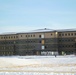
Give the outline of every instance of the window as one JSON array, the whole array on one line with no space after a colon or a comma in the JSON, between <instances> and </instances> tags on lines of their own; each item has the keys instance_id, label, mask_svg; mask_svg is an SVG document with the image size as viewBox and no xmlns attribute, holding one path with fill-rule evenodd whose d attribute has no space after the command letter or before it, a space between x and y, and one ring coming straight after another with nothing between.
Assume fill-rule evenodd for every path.
<instances>
[{"instance_id":1,"label":"window","mask_svg":"<svg viewBox=\"0 0 76 75\"><path fill-rule=\"evenodd\" d=\"M68 45L64 46L67 47L67 46Z\"/></svg>"},{"instance_id":2,"label":"window","mask_svg":"<svg viewBox=\"0 0 76 75\"><path fill-rule=\"evenodd\" d=\"M59 42L61 41L60 39Z\"/></svg>"},{"instance_id":3,"label":"window","mask_svg":"<svg viewBox=\"0 0 76 75\"><path fill-rule=\"evenodd\" d=\"M3 39L3 37L0 38Z\"/></svg>"},{"instance_id":4,"label":"window","mask_svg":"<svg viewBox=\"0 0 76 75\"><path fill-rule=\"evenodd\" d=\"M38 36L41 38L41 35Z\"/></svg>"},{"instance_id":5,"label":"window","mask_svg":"<svg viewBox=\"0 0 76 75\"><path fill-rule=\"evenodd\" d=\"M11 38L13 38L12 35Z\"/></svg>"},{"instance_id":6,"label":"window","mask_svg":"<svg viewBox=\"0 0 76 75\"><path fill-rule=\"evenodd\" d=\"M38 42L41 43L41 40Z\"/></svg>"},{"instance_id":7,"label":"window","mask_svg":"<svg viewBox=\"0 0 76 75\"><path fill-rule=\"evenodd\" d=\"M76 34L76 33L74 34L75 36Z\"/></svg>"},{"instance_id":8,"label":"window","mask_svg":"<svg viewBox=\"0 0 76 75\"><path fill-rule=\"evenodd\" d=\"M64 35L67 36L67 34Z\"/></svg>"},{"instance_id":9,"label":"window","mask_svg":"<svg viewBox=\"0 0 76 75\"><path fill-rule=\"evenodd\" d=\"M10 40L10 35L9 38Z\"/></svg>"},{"instance_id":10,"label":"window","mask_svg":"<svg viewBox=\"0 0 76 75\"><path fill-rule=\"evenodd\" d=\"M15 37L18 38L18 36Z\"/></svg>"},{"instance_id":11,"label":"window","mask_svg":"<svg viewBox=\"0 0 76 75\"><path fill-rule=\"evenodd\" d=\"M52 37L52 32L51 35Z\"/></svg>"},{"instance_id":12,"label":"window","mask_svg":"<svg viewBox=\"0 0 76 75\"><path fill-rule=\"evenodd\" d=\"M44 38L44 34L38 36L41 38Z\"/></svg>"},{"instance_id":13,"label":"window","mask_svg":"<svg viewBox=\"0 0 76 75\"><path fill-rule=\"evenodd\" d=\"M64 44L63 47L65 47Z\"/></svg>"},{"instance_id":14,"label":"window","mask_svg":"<svg viewBox=\"0 0 76 75\"><path fill-rule=\"evenodd\" d=\"M42 44L44 44L44 40L42 40Z\"/></svg>"},{"instance_id":15,"label":"window","mask_svg":"<svg viewBox=\"0 0 76 75\"><path fill-rule=\"evenodd\" d=\"M45 46L45 48L46 50L47 46Z\"/></svg>"},{"instance_id":16,"label":"window","mask_svg":"<svg viewBox=\"0 0 76 75\"><path fill-rule=\"evenodd\" d=\"M70 48L70 45L69 46Z\"/></svg>"},{"instance_id":17,"label":"window","mask_svg":"<svg viewBox=\"0 0 76 75\"><path fill-rule=\"evenodd\" d=\"M7 36L6 39L8 38Z\"/></svg>"},{"instance_id":18,"label":"window","mask_svg":"<svg viewBox=\"0 0 76 75\"><path fill-rule=\"evenodd\" d=\"M41 38L44 38L44 34L43 35L42 33Z\"/></svg>"},{"instance_id":19,"label":"window","mask_svg":"<svg viewBox=\"0 0 76 75\"><path fill-rule=\"evenodd\" d=\"M73 47L73 45L70 46Z\"/></svg>"},{"instance_id":20,"label":"window","mask_svg":"<svg viewBox=\"0 0 76 75\"><path fill-rule=\"evenodd\" d=\"M42 49L44 49L44 46L42 46Z\"/></svg>"},{"instance_id":21,"label":"window","mask_svg":"<svg viewBox=\"0 0 76 75\"><path fill-rule=\"evenodd\" d=\"M73 40L74 39L70 40L73 41Z\"/></svg>"},{"instance_id":22,"label":"window","mask_svg":"<svg viewBox=\"0 0 76 75\"><path fill-rule=\"evenodd\" d=\"M16 41L12 42L15 44L16 44Z\"/></svg>"},{"instance_id":23,"label":"window","mask_svg":"<svg viewBox=\"0 0 76 75\"><path fill-rule=\"evenodd\" d=\"M73 33L70 34L73 36Z\"/></svg>"},{"instance_id":24,"label":"window","mask_svg":"<svg viewBox=\"0 0 76 75\"><path fill-rule=\"evenodd\" d=\"M5 40L5 37L4 38Z\"/></svg>"},{"instance_id":25,"label":"window","mask_svg":"<svg viewBox=\"0 0 76 75\"><path fill-rule=\"evenodd\" d=\"M30 37L30 35L27 36Z\"/></svg>"},{"instance_id":26,"label":"window","mask_svg":"<svg viewBox=\"0 0 76 75\"><path fill-rule=\"evenodd\" d=\"M68 33L68 36L70 36L70 33Z\"/></svg>"},{"instance_id":27,"label":"window","mask_svg":"<svg viewBox=\"0 0 76 75\"><path fill-rule=\"evenodd\" d=\"M61 34L58 35L61 36Z\"/></svg>"},{"instance_id":28,"label":"window","mask_svg":"<svg viewBox=\"0 0 76 75\"><path fill-rule=\"evenodd\" d=\"M35 35L32 36L35 37Z\"/></svg>"},{"instance_id":29,"label":"window","mask_svg":"<svg viewBox=\"0 0 76 75\"><path fill-rule=\"evenodd\" d=\"M22 35L21 36L22 38Z\"/></svg>"},{"instance_id":30,"label":"window","mask_svg":"<svg viewBox=\"0 0 76 75\"><path fill-rule=\"evenodd\" d=\"M32 38L32 35L31 36Z\"/></svg>"},{"instance_id":31,"label":"window","mask_svg":"<svg viewBox=\"0 0 76 75\"><path fill-rule=\"evenodd\" d=\"M61 35L64 36L64 34Z\"/></svg>"}]
</instances>

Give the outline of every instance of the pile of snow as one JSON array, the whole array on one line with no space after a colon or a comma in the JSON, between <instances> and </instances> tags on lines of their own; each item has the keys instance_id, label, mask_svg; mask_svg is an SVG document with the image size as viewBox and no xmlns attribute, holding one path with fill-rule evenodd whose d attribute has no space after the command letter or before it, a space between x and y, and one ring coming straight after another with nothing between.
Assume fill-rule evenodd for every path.
<instances>
[{"instance_id":1,"label":"pile of snow","mask_svg":"<svg viewBox=\"0 0 76 75\"><path fill-rule=\"evenodd\" d=\"M30 59L31 60L26 59L25 61L25 59L13 58L0 58L0 67L7 67L20 66L24 66L28 65L37 64L38 62L34 60Z\"/></svg>"},{"instance_id":2,"label":"pile of snow","mask_svg":"<svg viewBox=\"0 0 76 75\"><path fill-rule=\"evenodd\" d=\"M31 75L31 74L27 74L27 73L31 73L32 71L32 74L33 75L37 75L38 72L39 74L40 75L45 74L45 75L49 74L47 75L54 75L50 73L65 73L65 74L64 75L66 75L66 72L67 73L70 73L68 74L67 75L72 75L76 74L76 57L74 56L56 56L58 57L52 56L11 56L9 57L0 57L0 70L3 74L5 72L6 73L7 71L7 74L5 75L9 75L9 74L10 71L11 72L16 72L20 74L17 75L21 74L19 75L23 75L23 74L20 73L25 73L24 75L30 75ZM14 74L10 74L11 75L15 75ZM57 74L59 75L61 74Z\"/></svg>"},{"instance_id":3,"label":"pile of snow","mask_svg":"<svg viewBox=\"0 0 76 75\"><path fill-rule=\"evenodd\" d=\"M0 72L0 75L76 75L76 74L72 73L43 73L31 72L9 72L11 73L7 72Z\"/></svg>"}]
</instances>

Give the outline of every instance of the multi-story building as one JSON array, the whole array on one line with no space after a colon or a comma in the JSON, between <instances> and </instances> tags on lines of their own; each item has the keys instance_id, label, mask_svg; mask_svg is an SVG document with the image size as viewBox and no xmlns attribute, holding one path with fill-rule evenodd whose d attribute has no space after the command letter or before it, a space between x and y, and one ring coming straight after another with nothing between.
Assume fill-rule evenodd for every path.
<instances>
[{"instance_id":1,"label":"multi-story building","mask_svg":"<svg viewBox=\"0 0 76 75\"><path fill-rule=\"evenodd\" d=\"M48 55L61 54L65 53L66 54L76 54L76 30L55 30L45 29L41 29L43 30L38 30L31 32L24 33L8 34L1 34L0 37L0 55Z\"/></svg>"}]
</instances>

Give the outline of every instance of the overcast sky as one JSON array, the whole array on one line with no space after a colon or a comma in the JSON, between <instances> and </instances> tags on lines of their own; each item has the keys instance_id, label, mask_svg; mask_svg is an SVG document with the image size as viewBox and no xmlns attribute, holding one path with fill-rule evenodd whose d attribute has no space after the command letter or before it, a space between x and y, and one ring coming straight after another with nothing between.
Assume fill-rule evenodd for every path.
<instances>
[{"instance_id":1,"label":"overcast sky","mask_svg":"<svg viewBox=\"0 0 76 75\"><path fill-rule=\"evenodd\" d=\"M53 29L63 29L76 28L76 0L0 0L0 33L9 32L20 32L33 30L46 28Z\"/></svg>"}]
</instances>

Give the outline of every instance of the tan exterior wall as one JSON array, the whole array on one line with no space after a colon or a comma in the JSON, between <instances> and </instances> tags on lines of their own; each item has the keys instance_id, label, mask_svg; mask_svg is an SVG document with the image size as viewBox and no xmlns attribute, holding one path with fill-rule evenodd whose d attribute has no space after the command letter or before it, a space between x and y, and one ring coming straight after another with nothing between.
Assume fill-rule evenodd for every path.
<instances>
[{"instance_id":1,"label":"tan exterior wall","mask_svg":"<svg viewBox=\"0 0 76 75\"><path fill-rule=\"evenodd\" d=\"M38 32L40 33L26 33L20 34L22 33L17 34L13 34L5 35L0 35L0 40L11 40L24 39L36 39L40 38L40 36L39 38L40 34L42 39L42 35L45 36L43 38L59 38L57 37L62 38L66 38L70 37L68 38L72 37L76 37L76 32L42 32L44 33ZM60 34L61 34L61 35L60 36ZM9 37L10 37L10 38L9 39Z\"/></svg>"},{"instance_id":2,"label":"tan exterior wall","mask_svg":"<svg viewBox=\"0 0 76 75\"><path fill-rule=\"evenodd\" d=\"M26 32L25 34L18 34L18 39L27 39L26 35L27 36Z\"/></svg>"},{"instance_id":3,"label":"tan exterior wall","mask_svg":"<svg viewBox=\"0 0 76 75\"><path fill-rule=\"evenodd\" d=\"M35 33L35 35L34 33L35 37L32 37L33 40L35 38L36 39L41 37L38 36L42 35L41 36L45 34L43 33ZM31 38L30 36L28 39L31 39Z\"/></svg>"},{"instance_id":4,"label":"tan exterior wall","mask_svg":"<svg viewBox=\"0 0 76 75\"><path fill-rule=\"evenodd\" d=\"M1 41L6 40L4 39L5 35L1 35L0 37L0 41L3 40Z\"/></svg>"},{"instance_id":5,"label":"tan exterior wall","mask_svg":"<svg viewBox=\"0 0 76 75\"><path fill-rule=\"evenodd\" d=\"M56 32L47 32L43 33L45 32L41 33L42 32L38 33L23 33L15 34L11 35L13 34L9 35L0 35L0 40L11 40L24 39L32 39L45 38L54 38L58 37L58 33L57 35ZM40 38L40 36L41 36L41 37ZM5 37L5 38L4 39L4 37Z\"/></svg>"},{"instance_id":6,"label":"tan exterior wall","mask_svg":"<svg viewBox=\"0 0 76 75\"><path fill-rule=\"evenodd\" d=\"M47 32L49 33L45 33L45 38L57 38L58 37L58 33L56 32Z\"/></svg>"},{"instance_id":7,"label":"tan exterior wall","mask_svg":"<svg viewBox=\"0 0 76 75\"><path fill-rule=\"evenodd\" d=\"M18 35L14 34L16 35L11 35L13 34L9 35L0 35L0 41L7 40L17 40L18 39Z\"/></svg>"},{"instance_id":8,"label":"tan exterior wall","mask_svg":"<svg viewBox=\"0 0 76 75\"><path fill-rule=\"evenodd\" d=\"M19 39L35 39L40 38L39 35L44 35L44 33L31 33L25 34L27 33L23 34L18 34L19 35ZM20 36L22 35L22 37ZM26 36L27 36L27 37L26 38Z\"/></svg>"},{"instance_id":9,"label":"tan exterior wall","mask_svg":"<svg viewBox=\"0 0 76 75\"><path fill-rule=\"evenodd\" d=\"M65 51L70 50L71 51L72 49L73 53L76 48L76 32L70 32L72 31L68 32L61 32L52 31L48 32L39 32L29 33L25 33L11 34L0 35L0 48L2 53L0 54L5 55L15 54L14 50L15 52L15 50L19 53L17 54L21 54L22 51L22 55L27 53L27 54L31 51L32 52L33 50L34 53L32 54L36 53L34 51L34 50L37 51L37 50L41 51L39 50L44 51L50 51L48 50L53 51L58 51L58 49L61 51ZM15 41L18 40L19 39L19 41ZM10 40L11 40L13 41L8 41ZM39 53L37 52L36 52L37 54ZM5 41L6 39L7 41ZM52 39L53 38L55 39ZM24 39L26 40L23 40ZM28 39L30 40L27 40ZM69 40L71 41L68 41Z\"/></svg>"},{"instance_id":10,"label":"tan exterior wall","mask_svg":"<svg viewBox=\"0 0 76 75\"><path fill-rule=\"evenodd\" d=\"M59 37L62 38L60 37L66 38L70 37L68 38L72 37L76 37L76 32L62 32L57 35L62 35L57 37Z\"/></svg>"}]
</instances>

